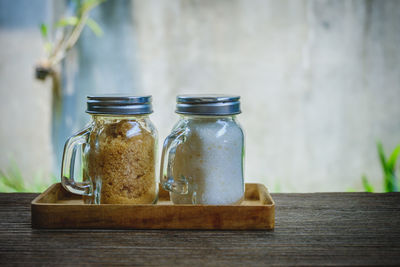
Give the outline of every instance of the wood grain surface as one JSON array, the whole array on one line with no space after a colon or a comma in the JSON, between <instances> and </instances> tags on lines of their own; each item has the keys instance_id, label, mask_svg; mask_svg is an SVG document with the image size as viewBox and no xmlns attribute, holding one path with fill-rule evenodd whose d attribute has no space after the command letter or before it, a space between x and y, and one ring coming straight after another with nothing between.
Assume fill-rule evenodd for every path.
<instances>
[{"instance_id":1,"label":"wood grain surface","mask_svg":"<svg viewBox=\"0 0 400 267\"><path fill-rule=\"evenodd\" d=\"M400 193L381 194L353 193L280 194L271 194L276 204L276 222L274 231L215 231L193 230L37 230L31 228L30 202L38 195L17 193L8 194L2 193L0 197L0 265L19 265L23 266L42 265L75 265L79 264L92 265L117 265L206 266L236 265L240 266L287 265L400 265Z\"/></svg>"}]
</instances>

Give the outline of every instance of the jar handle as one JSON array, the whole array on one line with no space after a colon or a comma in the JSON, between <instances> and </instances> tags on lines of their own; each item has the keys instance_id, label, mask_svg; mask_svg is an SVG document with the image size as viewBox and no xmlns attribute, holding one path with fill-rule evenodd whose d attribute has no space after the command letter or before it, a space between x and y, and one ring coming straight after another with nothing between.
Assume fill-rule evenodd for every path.
<instances>
[{"instance_id":1,"label":"jar handle","mask_svg":"<svg viewBox=\"0 0 400 267\"><path fill-rule=\"evenodd\" d=\"M176 154L176 150L178 146L186 141L188 131L187 129L183 130L181 129L171 133L165 140L163 147L161 162L161 172L160 176L161 180L161 184L164 189L171 192L181 194L187 194L189 190L188 189L188 179L182 175L181 177L173 177L173 168Z\"/></svg>"},{"instance_id":2,"label":"jar handle","mask_svg":"<svg viewBox=\"0 0 400 267\"><path fill-rule=\"evenodd\" d=\"M78 133L68 138L65 144L64 149L62 161L61 176L61 182L63 187L68 191L75 194L82 195L91 195L92 191L92 183L89 181L76 182L74 177L75 163L76 155L78 146L82 146L82 145L87 143L91 127L89 126Z\"/></svg>"}]
</instances>

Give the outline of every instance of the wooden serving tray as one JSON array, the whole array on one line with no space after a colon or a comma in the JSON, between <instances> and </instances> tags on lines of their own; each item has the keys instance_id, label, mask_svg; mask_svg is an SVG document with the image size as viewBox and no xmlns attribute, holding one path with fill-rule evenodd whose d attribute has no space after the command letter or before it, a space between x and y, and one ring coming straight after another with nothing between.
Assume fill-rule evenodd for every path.
<instances>
[{"instance_id":1,"label":"wooden serving tray","mask_svg":"<svg viewBox=\"0 0 400 267\"><path fill-rule=\"evenodd\" d=\"M174 205L170 200L168 192L160 188L158 202L154 204L133 205L119 204L108 204L94 205L84 204L81 197L67 192L59 183L55 183L31 202L31 220L33 228L77 228L118 229L257 229L270 230L274 228L275 210L275 204L265 186L260 184L245 184L245 200L239 205Z\"/></svg>"}]
</instances>

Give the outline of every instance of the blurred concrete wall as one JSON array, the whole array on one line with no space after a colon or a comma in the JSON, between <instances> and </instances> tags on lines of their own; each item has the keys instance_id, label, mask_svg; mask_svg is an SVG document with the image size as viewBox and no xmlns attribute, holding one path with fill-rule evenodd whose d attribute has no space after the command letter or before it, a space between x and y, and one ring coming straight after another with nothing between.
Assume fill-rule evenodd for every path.
<instances>
[{"instance_id":1,"label":"blurred concrete wall","mask_svg":"<svg viewBox=\"0 0 400 267\"><path fill-rule=\"evenodd\" d=\"M12 1L0 0L0 113L2 114L0 122L0 168L3 172L8 169L14 161L28 179L40 176L48 180L52 162L52 150L50 141L51 97L50 84L39 82L34 79L34 65L43 54L41 37L38 24L51 20L52 4L50 0L40 0L36 1L18 0Z\"/></svg>"},{"instance_id":2,"label":"blurred concrete wall","mask_svg":"<svg viewBox=\"0 0 400 267\"><path fill-rule=\"evenodd\" d=\"M380 189L381 177L375 142L381 139L388 151L400 142L400 1L154 1L134 1L128 5L130 12L125 20L110 20L99 10L95 15L107 34L108 26L118 23L135 38L127 40L133 45L130 51L125 41L121 46L114 40L120 37L112 34L114 42L103 62L98 53L88 53L91 46L109 47L104 39L95 40L85 34L77 47L83 54L86 75L80 75L75 84L86 86L79 92L126 92L126 86L98 89L104 82L104 75L96 75L96 64L114 63L109 56L122 50L134 62L129 70L135 81L127 79L132 85L132 94L153 94L155 114L151 116L160 131L160 144L178 118L174 113L175 95L183 93L223 93L242 95L242 113L239 119L246 133L246 181L262 182L273 190L302 192L311 191L343 191L350 188L361 189L361 174L366 173L375 185ZM32 80L32 66L40 48L40 37L35 25L29 30L20 31L4 25L4 12L0 11L0 64L1 112L13 116L4 116L1 122L0 143L3 152L0 158L1 167L6 166L8 154L13 154L27 174L42 169L50 172L49 124L50 100L49 90ZM82 125L88 118L83 109L85 99L81 99L79 103Z\"/></svg>"}]
</instances>

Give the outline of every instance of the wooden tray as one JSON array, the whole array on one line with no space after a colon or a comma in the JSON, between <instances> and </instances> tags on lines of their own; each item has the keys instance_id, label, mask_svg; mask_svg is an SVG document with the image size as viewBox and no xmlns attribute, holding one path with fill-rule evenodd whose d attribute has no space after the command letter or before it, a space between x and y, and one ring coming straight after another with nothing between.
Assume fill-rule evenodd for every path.
<instances>
[{"instance_id":1,"label":"wooden tray","mask_svg":"<svg viewBox=\"0 0 400 267\"><path fill-rule=\"evenodd\" d=\"M260 184L245 184L245 200L239 205L224 206L220 205L173 205L170 200L168 192L160 189L158 202L154 204L135 205L109 204L94 205L84 204L81 197L67 192L59 183L55 183L31 202L31 215L32 227L37 228L87 228L110 229L260 229L269 230L274 228L275 204L265 186Z\"/></svg>"}]
</instances>

